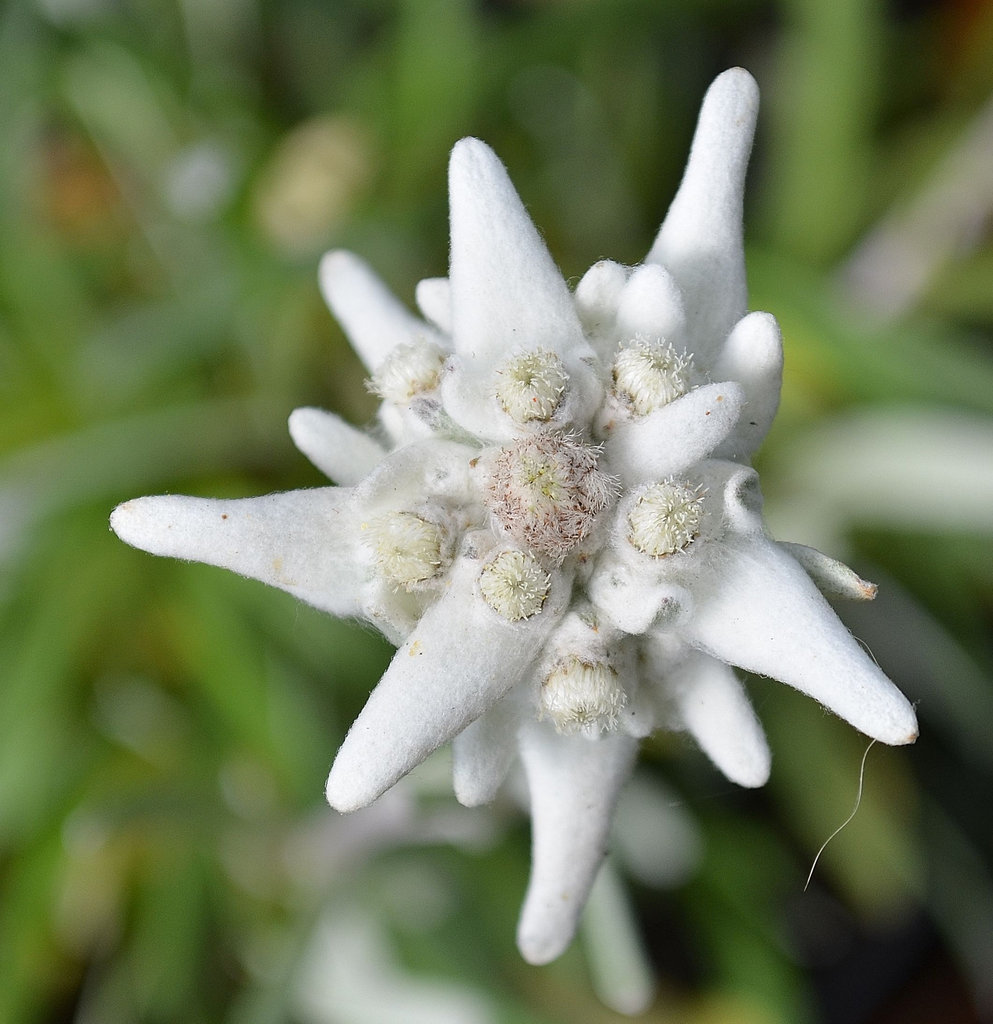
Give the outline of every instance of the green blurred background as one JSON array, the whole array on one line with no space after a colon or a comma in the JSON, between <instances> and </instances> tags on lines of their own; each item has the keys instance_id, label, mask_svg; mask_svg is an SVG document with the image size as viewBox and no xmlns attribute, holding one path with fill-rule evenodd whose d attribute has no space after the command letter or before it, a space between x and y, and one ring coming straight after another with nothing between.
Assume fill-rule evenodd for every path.
<instances>
[{"instance_id":1,"label":"green blurred background","mask_svg":"<svg viewBox=\"0 0 993 1024\"><path fill-rule=\"evenodd\" d=\"M549 1024L612 1021L651 975L658 987L644 1020L696 1024L947 1024L993 1020L993 418L993 3L845 0L364 0L9 0L0 7L0 1022L107 1024ZM882 585L877 602L841 613L919 708L923 734L914 749L869 751L862 807L803 884L818 847L852 810L865 740L786 688L757 679L749 687L774 749L772 782L760 793L736 791L679 736L653 739L620 817L611 861L579 941L557 964L535 969L518 960L512 933L528 870L528 825L511 794L481 812L454 804L443 753L370 809L342 819L324 807L321 784L338 743L391 654L378 637L219 570L159 560L121 545L105 525L116 502L150 491L240 496L324 482L290 444L284 419L298 405L321 405L363 424L374 412L359 366L316 291L316 259L329 246L355 249L408 301L417 279L446 273L446 153L463 134L482 136L499 152L564 273L573 280L596 259L641 260L678 182L699 103L710 79L734 63L750 68L764 95L746 210L751 307L774 311L784 327L787 369L783 408L759 461L775 535L824 547Z\"/></svg>"}]
</instances>

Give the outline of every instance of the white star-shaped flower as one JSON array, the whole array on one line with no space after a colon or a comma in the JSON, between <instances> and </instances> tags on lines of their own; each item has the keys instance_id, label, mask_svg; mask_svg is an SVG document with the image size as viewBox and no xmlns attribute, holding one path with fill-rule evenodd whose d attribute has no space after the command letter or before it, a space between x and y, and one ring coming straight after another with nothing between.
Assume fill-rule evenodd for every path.
<instances>
[{"instance_id":1,"label":"white star-shaped flower","mask_svg":"<svg viewBox=\"0 0 993 1024\"><path fill-rule=\"evenodd\" d=\"M361 617L380 628L399 650L338 751L327 784L328 801L343 812L369 804L440 745L454 739L455 794L467 805L489 801L518 757L528 780L533 824L533 868L517 939L530 962L548 962L567 946L604 853L613 810L641 738L656 729L685 729L729 779L746 786L762 785L769 773L769 746L733 667L773 677L803 691L874 739L895 745L914 741L915 711L840 622L821 594L870 598L875 589L839 563L809 548L774 543L764 530L757 476L747 463L771 424L779 399L782 353L777 322L767 313L748 313L742 239L742 192L758 103L755 82L735 68L719 77L706 95L684 180L644 264L633 268L602 260L570 292L496 156L477 139L458 142L450 164L451 277L421 282L416 294L424 319L410 314L356 256L330 252L320 264L321 289L370 373L370 389L382 398L378 429L370 435L319 409L297 409L289 424L296 445L339 486L228 501L166 496L132 500L116 508L111 523L123 540L154 553L207 562L265 581L335 615Z\"/></svg>"}]
</instances>

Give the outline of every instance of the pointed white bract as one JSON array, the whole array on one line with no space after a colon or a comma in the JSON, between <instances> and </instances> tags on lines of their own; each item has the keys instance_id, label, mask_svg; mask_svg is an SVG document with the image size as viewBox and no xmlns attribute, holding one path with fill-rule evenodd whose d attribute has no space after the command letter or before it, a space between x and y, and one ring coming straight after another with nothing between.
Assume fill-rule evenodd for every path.
<instances>
[{"instance_id":1,"label":"pointed white bract","mask_svg":"<svg viewBox=\"0 0 993 1024\"><path fill-rule=\"evenodd\" d=\"M329 252L320 266L320 288L370 374L370 388L382 401L374 436L318 409L298 409L289 420L293 440L338 486L228 502L168 496L124 502L111 521L123 540L154 553L223 566L279 587L332 614L371 621L399 650L340 747L326 785L330 805L346 812L370 803L439 746L453 740L454 792L468 806L491 800L516 761L524 767L533 821L534 865L518 932L520 950L531 963L546 963L567 947L605 851L613 810L640 738L659 728L686 732L729 780L753 788L768 779L771 752L735 668L769 676L797 688L875 739L897 745L915 740L914 709L844 627L822 595L871 599L875 588L832 558L800 545L777 544L766 535L756 474L748 464L776 415L782 376L782 341L773 316L747 310L742 235L742 196L757 107L757 88L746 71L721 74L707 93L683 182L644 265L632 268L601 260L571 294L496 155L476 138L456 144L450 167L451 276L423 281L416 292L423 320L408 311L357 256Z\"/></svg>"},{"instance_id":2,"label":"pointed white bract","mask_svg":"<svg viewBox=\"0 0 993 1024\"><path fill-rule=\"evenodd\" d=\"M319 266L319 283L325 300L340 322L357 354L370 373L375 373L391 353L400 345L410 345L422 338L437 340L435 332L408 311L364 261L347 251L331 251L324 256Z\"/></svg>"},{"instance_id":3,"label":"pointed white bract","mask_svg":"<svg viewBox=\"0 0 993 1024\"><path fill-rule=\"evenodd\" d=\"M629 486L665 478L684 470L705 458L730 435L739 419L744 401L741 387L733 381L702 386L644 416L618 419L606 425L606 449L612 470Z\"/></svg>"},{"instance_id":4,"label":"pointed white bract","mask_svg":"<svg viewBox=\"0 0 993 1024\"><path fill-rule=\"evenodd\" d=\"M531 878L518 926L518 945L525 959L534 964L544 964L558 957L569 943L605 852L611 820L622 785L630 772L636 751L637 741L620 733L592 741L580 736L564 736L537 723L527 723L520 732L521 756L528 782L531 809L533 857Z\"/></svg>"},{"instance_id":5,"label":"pointed white bract","mask_svg":"<svg viewBox=\"0 0 993 1024\"><path fill-rule=\"evenodd\" d=\"M451 232L451 280L454 342L456 353L472 366L497 364L517 348L545 348L568 357L586 345L571 294L497 156L483 142L470 138L459 141L452 152L449 170Z\"/></svg>"},{"instance_id":6,"label":"pointed white bract","mask_svg":"<svg viewBox=\"0 0 993 1024\"><path fill-rule=\"evenodd\" d=\"M352 426L334 414L321 409L305 407L294 410L288 421L289 432L298 449L328 478L343 486L352 486L361 482L385 458L386 450L367 433Z\"/></svg>"},{"instance_id":7,"label":"pointed white bract","mask_svg":"<svg viewBox=\"0 0 993 1024\"><path fill-rule=\"evenodd\" d=\"M695 654L661 674L665 687L669 689L676 712L675 726L682 725L726 777L742 786L753 787L764 785L770 773L771 754L762 729L740 682L731 668L719 660Z\"/></svg>"},{"instance_id":8,"label":"pointed white bract","mask_svg":"<svg viewBox=\"0 0 993 1024\"><path fill-rule=\"evenodd\" d=\"M475 550L460 557L449 574L448 589L429 607L400 648L340 747L327 782L327 799L337 810L348 811L367 805L432 752L482 715L527 672L568 603L571 579L558 572L538 611L513 623L488 605L479 590L479 560Z\"/></svg>"},{"instance_id":9,"label":"pointed white bract","mask_svg":"<svg viewBox=\"0 0 993 1024\"><path fill-rule=\"evenodd\" d=\"M134 499L117 506L111 517L111 526L124 541L151 553L220 566L287 591L308 603L337 616L362 615L363 572L357 558L355 521L356 513L350 492L337 487L272 494L254 499L217 500L168 495Z\"/></svg>"},{"instance_id":10,"label":"pointed white bract","mask_svg":"<svg viewBox=\"0 0 993 1024\"><path fill-rule=\"evenodd\" d=\"M690 344L701 361L711 359L748 306L742 228L744 183L758 111L758 88L750 74L736 67L720 75L710 87L704 100L686 169L679 188L645 262L665 265L681 290L686 311Z\"/></svg>"}]
</instances>

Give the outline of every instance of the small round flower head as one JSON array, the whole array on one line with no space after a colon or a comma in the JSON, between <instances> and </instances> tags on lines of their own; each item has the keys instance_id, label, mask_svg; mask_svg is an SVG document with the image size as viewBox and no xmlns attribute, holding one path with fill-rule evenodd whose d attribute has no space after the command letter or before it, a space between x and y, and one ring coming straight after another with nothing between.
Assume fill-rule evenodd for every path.
<instances>
[{"instance_id":1,"label":"small round flower head","mask_svg":"<svg viewBox=\"0 0 993 1024\"><path fill-rule=\"evenodd\" d=\"M391 584L408 590L441 574L447 560L445 556L446 538L444 530L438 525L410 512L400 511L384 513L365 524L367 544L371 547L376 570Z\"/></svg>"},{"instance_id":2,"label":"small round flower head","mask_svg":"<svg viewBox=\"0 0 993 1024\"><path fill-rule=\"evenodd\" d=\"M419 339L413 343L396 345L367 383L368 390L387 401L403 407L416 397L437 387L446 355L438 345L425 339Z\"/></svg>"},{"instance_id":3,"label":"small round flower head","mask_svg":"<svg viewBox=\"0 0 993 1024\"><path fill-rule=\"evenodd\" d=\"M550 434L540 434L520 439L500 449L491 466L487 504L496 519L510 535L532 550L559 561L587 537L597 517L610 503L614 488L611 479L597 468L598 450L571 438Z\"/></svg>"},{"instance_id":4,"label":"small round flower head","mask_svg":"<svg viewBox=\"0 0 993 1024\"><path fill-rule=\"evenodd\" d=\"M560 403L569 379L560 359L555 353L540 348L514 356L499 372L499 381L496 388L496 397L501 407L514 422L522 426L532 422L547 422L554 414Z\"/></svg>"},{"instance_id":5,"label":"small round flower head","mask_svg":"<svg viewBox=\"0 0 993 1024\"><path fill-rule=\"evenodd\" d=\"M653 557L663 557L687 548L698 535L703 516L703 495L700 490L669 480L649 485L641 494L627 515L628 539L635 548Z\"/></svg>"},{"instance_id":6,"label":"small round flower head","mask_svg":"<svg viewBox=\"0 0 993 1024\"><path fill-rule=\"evenodd\" d=\"M509 621L517 621L528 618L538 613L543 606L551 587L551 577L532 556L518 550L504 550L484 566L480 574L479 585L483 598L489 606Z\"/></svg>"},{"instance_id":7,"label":"small round flower head","mask_svg":"<svg viewBox=\"0 0 993 1024\"><path fill-rule=\"evenodd\" d=\"M661 338L653 339L637 337L617 353L612 370L615 393L632 408L637 415L644 416L684 395L689 390L693 364L691 357L676 351L670 343Z\"/></svg>"},{"instance_id":8,"label":"small round flower head","mask_svg":"<svg viewBox=\"0 0 993 1024\"><path fill-rule=\"evenodd\" d=\"M589 661L570 655L557 664L542 682L539 697L539 717L549 719L559 733L568 734L583 732L591 734L615 730L619 713L627 703L627 696L619 681L617 672L605 661Z\"/></svg>"}]
</instances>

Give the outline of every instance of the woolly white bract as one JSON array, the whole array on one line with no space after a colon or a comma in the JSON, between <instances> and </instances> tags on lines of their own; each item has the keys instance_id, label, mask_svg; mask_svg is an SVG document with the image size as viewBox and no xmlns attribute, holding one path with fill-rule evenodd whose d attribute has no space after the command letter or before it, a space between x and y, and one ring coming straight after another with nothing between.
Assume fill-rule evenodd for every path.
<instances>
[{"instance_id":1,"label":"woolly white bract","mask_svg":"<svg viewBox=\"0 0 993 1024\"><path fill-rule=\"evenodd\" d=\"M913 709L842 625L820 592L865 599L875 591L847 568L812 549L775 543L764 531L757 477L747 462L770 426L779 399L782 353L778 325L768 313L747 313L742 237L742 192L758 102L755 82L740 68L721 74L706 95L684 180L644 264L633 268L602 260L570 292L495 155L475 138L457 143L450 163L451 277L421 282L416 294L424 319L411 315L356 256L330 252L320 266L321 289L371 374L371 389L383 399L377 431L369 435L318 409L298 409L289 420L298 447L339 486L227 502L168 496L132 500L116 508L111 523L122 539L151 552L216 564L267 582L335 615L360 617L378 626L400 649L338 751L327 784L328 801L343 812L367 805L441 744L454 739L454 791L465 805L488 801L518 757L530 786L534 863L517 939L530 962L548 962L567 946L603 855L614 805L641 738L657 729L685 729L728 778L747 787L765 783L771 759L763 733L733 667L773 677L803 691L871 737L891 745L913 742L917 728Z\"/></svg>"}]
</instances>

